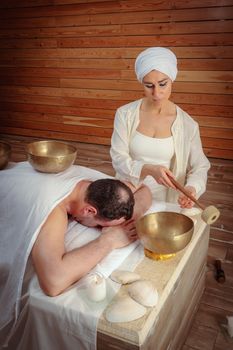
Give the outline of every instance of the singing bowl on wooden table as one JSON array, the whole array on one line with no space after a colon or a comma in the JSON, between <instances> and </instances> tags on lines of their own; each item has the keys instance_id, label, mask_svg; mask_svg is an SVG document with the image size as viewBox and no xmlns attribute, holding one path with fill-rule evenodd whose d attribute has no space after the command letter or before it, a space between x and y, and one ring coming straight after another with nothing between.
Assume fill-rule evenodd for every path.
<instances>
[{"instance_id":1,"label":"singing bowl on wooden table","mask_svg":"<svg viewBox=\"0 0 233 350\"><path fill-rule=\"evenodd\" d=\"M0 141L0 170L4 169L8 163L10 158L11 150L11 146L7 143Z\"/></svg>"},{"instance_id":2,"label":"singing bowl on wooden table","mask_svg":"<svg viewBox=\"0 0 233 350\"><path fill-rule=\"evenodd\" d=\"M63 171L70 167L74 162L76 158L77 154L77 148L74 146L63 142L57 141L37 141L31 143L26 146L27 156L28 156L28 160L35 170L46 173L58 173Z\"/></svg>"},{"instance_id":3,"label":"singing bowl on wooden table","mask_svg":"<svg viewBox=\"0 0 233 350\"><path fill-rule=\"evenodd\" d=\"M172 212L157 212L146 215L139 219L136 223L136 227L137 233L141 242L144 247L145 255L150 258L157 260L164 260L173 256L179 251L183 249L187 246L191 239L193 234L194 228L194 224L192 219L183 214Z\"/></svg>"}]
</instances>

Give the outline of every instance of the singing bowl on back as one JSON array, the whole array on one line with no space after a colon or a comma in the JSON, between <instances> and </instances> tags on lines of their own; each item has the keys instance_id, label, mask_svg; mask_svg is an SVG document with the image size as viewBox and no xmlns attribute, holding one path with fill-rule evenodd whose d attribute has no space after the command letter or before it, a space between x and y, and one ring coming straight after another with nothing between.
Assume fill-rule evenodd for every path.
<instances>
[{"instance_id":1,"label":"singing bowl on back","mask_svg":"<svg viewBox=\"0 0 233 350\"><path fill-rule=\"evenodd\" d=\"M2 142L0 142L0 170L4 169L8 163L10 158L11 151L11 147L8 143Z\"/></svg>"},{"instance_id":2,"label":"singing bowl on back","mask_svg":"<svg viewBox=\"0 0 233 350\"><path fill-rule=\"evenodd\" d=\"M74 162L76 158L77 154L77 149L72 145L63 142L55 141L37 141L31 143L26 146L27 156L28 156L28 160L35 170L46 173L58 173L63 171L70 167Z\"/></svg>"},{"instance_id":3,"label":"singing bowl on back","mask_svg":"<svg viewBox=\"0 0 233 350\"><path fill-rule=\"evenodd\" d=\"M145 248L154 253L159 254L172 254L177 252L185 248L190 241L192 237L194 229L194 224L192 220L188 217L182 214L173 212L159 212L146 215L139 219L136 223L136 227L137 233L141 242Z\"/></svg>"}]
</instances>

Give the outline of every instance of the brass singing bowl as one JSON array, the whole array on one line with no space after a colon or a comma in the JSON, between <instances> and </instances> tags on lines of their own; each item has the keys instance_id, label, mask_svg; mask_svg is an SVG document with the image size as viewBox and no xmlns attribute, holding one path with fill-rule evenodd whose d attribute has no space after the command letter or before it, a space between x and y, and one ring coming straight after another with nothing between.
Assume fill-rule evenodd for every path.
<instances>
[{"instance_id":1,"label":"brass singing bowl","mask_svg":"<svg viewBox=\"0 0 233 350\"><path fill-rule=\"evenodd\" d=\"M27 156L28 156L28 160L35 170L46 173L58 173L63 171L70 167L74 162L76 158L77 153L77 149L72 145L63 142L55 141L37 141L31 143L26 146Z\"/></svg>"},{"instance_id":2,"label":"brass singing bowl","mask_svg":"<svg viewBox=\"0 0 233 350\"><path fill-rule=\"evenodd\" d=\"M8 143L2 142L0 142L0 170L4 169L8 163L10 158L11 151L11 147Z\"/></svg>"},{"instance_id":3,"label":"brass singing bowl","mask_svg":"<svg viewBox=\"0 0 233 350\"><path fill-rule=\"evenodd\" d=\"M194 229L194 224L192 219L182 214L173 212L157 212L146 215L139 219L136 223L136 227L137 233L141 242L145 248L151 252L158 254L164 254L166 255L173 254L185 248L190 241L192 237Z\"/></svg>"}]
</instances>

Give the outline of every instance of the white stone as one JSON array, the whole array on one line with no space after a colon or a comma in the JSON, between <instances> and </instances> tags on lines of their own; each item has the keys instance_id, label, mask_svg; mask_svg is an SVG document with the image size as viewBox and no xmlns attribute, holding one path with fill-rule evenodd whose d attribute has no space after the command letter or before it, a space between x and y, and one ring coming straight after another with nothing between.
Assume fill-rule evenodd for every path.
<instances>
[{"instance_id":1,"label":"white stone","mask_svg":"<svg viewBox=\"0 0 233 350\"><path fill-rule=\"evenodd\" d=\"M128 288L128 292L131 298L132 298L137 302L143 305L143 306L152 307L156 305L158 301L158 293L156 289L152 284L150 281L144 280L140 280L133 282Z\"/></svg>"},{"instance_id":2,"label":"white stone","mask_svg":"<svg viewBox=\"0 0 233 350\"><path fill-rule=\"evenodd\" d=\"M143 306L134 301L134 300L127 295L120 297L115 301L111 304L110 304L105 313L105 315L106 319L110 322L116 323L117 322L129 322L137 319L141 317L146 313L147 309Z\"/></svg>"},{"instance_id":3,"label":"white stone","mask_svg":"<svg viewBox=\"0 0 233 350\"><path fill-rule=\"evenodd\" d=\"M130 271L120 270L117 270L113 271L110 277L112 280L118 283L125 284L131 283L140 279L140 276L136 273Z\"/></svg>"}]
</instances>

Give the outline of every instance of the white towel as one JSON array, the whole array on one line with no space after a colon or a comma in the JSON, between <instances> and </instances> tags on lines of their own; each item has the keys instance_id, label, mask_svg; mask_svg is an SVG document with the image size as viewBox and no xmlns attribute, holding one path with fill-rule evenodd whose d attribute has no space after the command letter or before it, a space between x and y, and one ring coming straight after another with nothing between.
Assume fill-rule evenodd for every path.
<instances>
[{"instance_id":1,"label":"white towel","mask_svg":"<svg viewBox=\"0 0 233 350\"><path fill-rule=\"evenodd\" d=\"M72 250L78 247L82 246L95 239L102 233L102 232L94 228L87 227L73 221L69 225L67 233L65 237L65 246L68 251ZM110 253L97 264L96 267L91 270L90 273L98 272L106 278L111 274L113 270L117 268L124 260L138 245L140 241L136 241L129 245L120 249L116 249Z\"/></svg>"},{"instance_id":2,"label":"white towel","mask_svg":"<svg viewBox=\"0 0 233 350\"><path fill-rule=\"evenodd\" d=\"M19 304L21 293L23 279L27 261L31 251L32 247L43 224L54 207L68 195L73 189L77 183L83 179L95 180L101 178L110 177L94 170L79 166L73 166L62 173L58 174L45 174L35 171L28 162L22 162L10 166L6 169L0 172L0 303L1 307L0 318L0 330L13 321L16 321L19 311Z\"/></svg>"}]
</instances>

